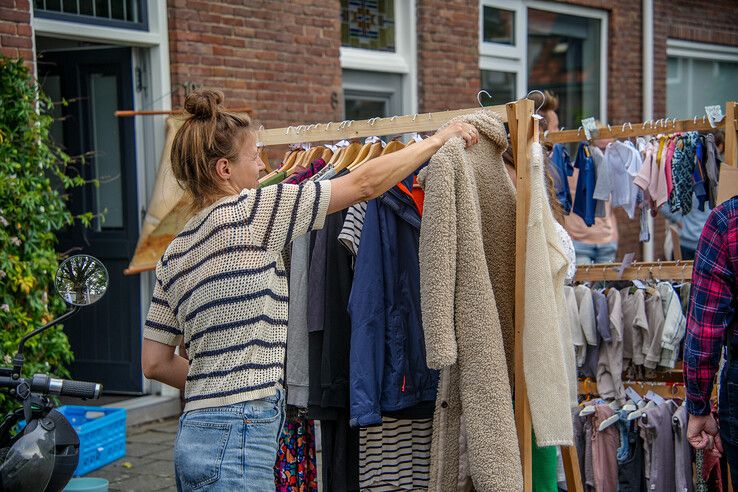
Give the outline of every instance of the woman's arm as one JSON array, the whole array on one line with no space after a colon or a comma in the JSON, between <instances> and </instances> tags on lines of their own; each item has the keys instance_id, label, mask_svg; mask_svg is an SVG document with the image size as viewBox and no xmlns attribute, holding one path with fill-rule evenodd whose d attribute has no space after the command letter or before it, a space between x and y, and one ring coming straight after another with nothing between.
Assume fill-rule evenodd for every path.
<instances>
[{"instance_id":1,"label":"woman's arm","mask_svg":"<svg viewBox=\"0 0 738 492\"><path fill-rule=\"evenodd\" d=\"M451 138L460 137L464 139L468 147L478 142L478 132L474 126L466 123L455 123L424 140L395 152L375 158L365 163L359 168L345 176L332 180L331 187L331 197L328 209L329 214L346 208L356 203L372 199L382 194L390 189L413 172L426 161Z\"/></svg>"},{"instance_id":2,"label":"woman's arm","mask_svg":"<svg viewBox=\"0 0 738 492\"><path fill-rule=\"evenodd\" d=\"M156 380L184 391L186 379L189 368L188 360L175 353L175 347L152 340L148 339L144 339L142 349L142 367L144 375L148 378Z\"/></svg>"}]
</instances>

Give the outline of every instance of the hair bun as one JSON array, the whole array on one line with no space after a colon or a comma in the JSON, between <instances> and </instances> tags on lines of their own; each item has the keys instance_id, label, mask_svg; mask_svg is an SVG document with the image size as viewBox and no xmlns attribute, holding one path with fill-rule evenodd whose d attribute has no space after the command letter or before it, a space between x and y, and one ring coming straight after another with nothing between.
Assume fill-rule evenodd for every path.
<instances>
[{"instance_id":1,"label":"hair bun","mask_svg":"<svg viewBox=\"0 0 738 492\"><path fill-rule=\"evenodd\" d=\"M186 96L184 107L187 112L191 114L193 118L200 120L210 120L219 110L219 106L222 104L224 97L221 91L209 89L201 89L192 92Z\"/></svg>"}]
</instances>

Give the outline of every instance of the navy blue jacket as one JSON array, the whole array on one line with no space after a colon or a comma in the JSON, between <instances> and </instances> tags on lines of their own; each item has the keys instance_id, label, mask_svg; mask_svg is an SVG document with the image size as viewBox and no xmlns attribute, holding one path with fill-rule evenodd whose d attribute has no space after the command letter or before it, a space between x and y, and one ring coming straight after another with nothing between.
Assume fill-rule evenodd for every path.
<instances>
[{"instance_id":1,"label":"navy blue jacket","mask_svg":"<svg viewBox=\"0 0 738 492\"><path fill-rule=\"evenodd\" d=\"M351 321L350 388L350 425L361 427L380 424L382 412L392 412L406 409L424 401L433 401L436 397L438 372L427 368L420 307L419 252L420 215L412 199L397 186L379 198L369 202L361 235L349 305ZM412 189L413 175L403 181L408 190Z\"/></svg>"}]
</instances>

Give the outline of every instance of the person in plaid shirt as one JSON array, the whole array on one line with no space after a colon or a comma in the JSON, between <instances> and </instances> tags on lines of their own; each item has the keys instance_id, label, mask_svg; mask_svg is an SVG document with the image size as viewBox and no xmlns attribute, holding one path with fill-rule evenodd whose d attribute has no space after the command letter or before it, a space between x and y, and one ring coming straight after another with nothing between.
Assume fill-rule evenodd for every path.
<instances>
[{"instance_id":1,"label":"person in plaid shirt","mask_svg":"<svg viewBox=\"0 0 738 492\"><path fill-rule=\"evenodd\" d=\"M715 449L718 453L726 452L733 477L738 477L738 334L736 330L736 295L738 291L738 195L715 208L710 215L701 234L694 264L684 357L684 370L687 393L687 405L690 416L688 426L688 441L697 449ZM719 396L719 427L711 413L710 398L723 347L725 347L726 363L722 372Z\"/></svg>"}]
</instances>

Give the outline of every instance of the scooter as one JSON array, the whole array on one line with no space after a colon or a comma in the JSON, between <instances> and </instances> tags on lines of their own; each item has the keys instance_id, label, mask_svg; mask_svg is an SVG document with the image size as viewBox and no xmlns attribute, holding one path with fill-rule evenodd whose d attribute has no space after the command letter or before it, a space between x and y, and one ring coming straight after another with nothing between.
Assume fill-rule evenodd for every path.
<instances>
[{"instance_id":1,"label":"scooter","mask_svg":"<svg viewBox=\"0 0 738 492\"><path fill-rule=\"evenodd\" d=\"M52 492L61 491L71 479L79 459L79 439L73 427L63 415L55 409L53 397L58 396L78 397L84 399L98 399L102 393L102 384L54 378L46 374L36 374L31 378L21 377L24 360L23 351L27 341L69 318L79 311L81 307L93 304L105 294L108 286L108 274L103 264L94 257L86 255L75 255L62 262L55 275L55 289L69 307L68 311L47 324L30 332L21 339L11 367L0 367L0 391L4 391L23 406L8 413L0 426L0 492ZM22 418L27 424L14 434Z\"/></svg>"}]
</instances>

